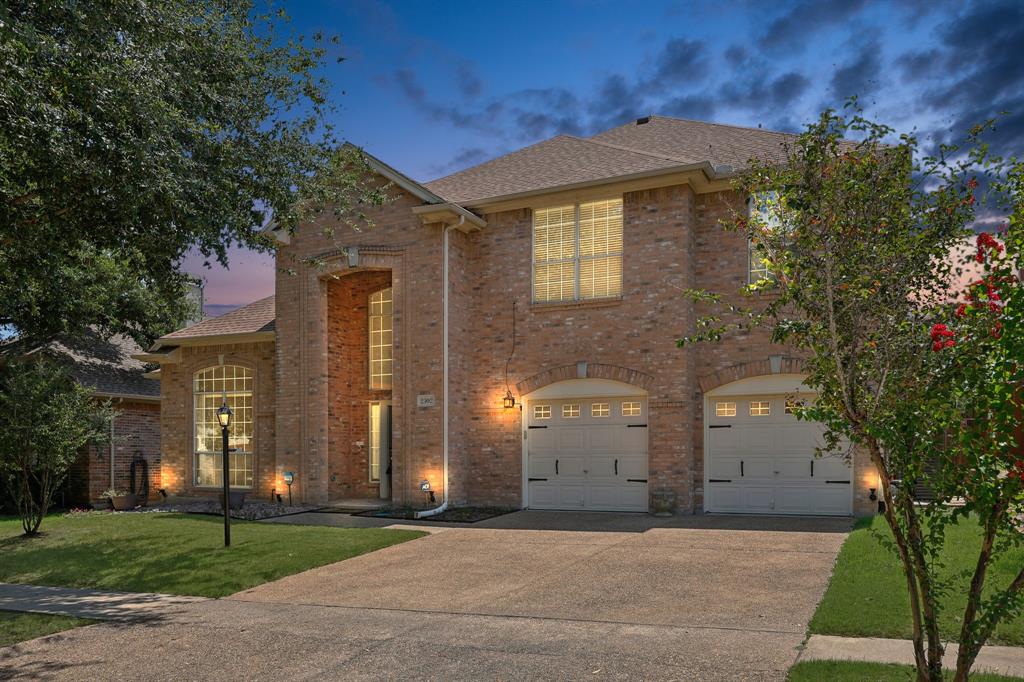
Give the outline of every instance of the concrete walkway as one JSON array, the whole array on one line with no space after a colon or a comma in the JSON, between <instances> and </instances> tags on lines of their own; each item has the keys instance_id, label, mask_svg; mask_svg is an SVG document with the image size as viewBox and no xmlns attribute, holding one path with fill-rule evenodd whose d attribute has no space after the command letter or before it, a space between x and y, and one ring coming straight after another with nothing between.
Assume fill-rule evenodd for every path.
<instances>
[{"instance_id":1,"label":"concrete walkway","mask_svg":"<svg viewBox=\"0 0 1024 682\"><path fill-rule=\"evenodd\" d=\"M822 635L811 635L797 661L828 660L841 660L914 665L913 643L909 640L874 638L853 638ZM987 646L982 649L973 668L975 672L987 672L1024 678L1024 647ZM951 670L955 669L958 647L957 643L947 643L943 663L944 668Z\"/></svg>"},{"instance_id":2,"label":"concrete walkway","mask_svg":"<svg viewBox=\"0 0 1024 682\"><path fill-rule=\"evenodd\" d=\"M165 617L182 611L183 607L208 600L208 598L147 593L106 592L97 590L0 583L0 610L32 612L101 620L135 620L145 618Z\"/></svg>"}]
</instances>

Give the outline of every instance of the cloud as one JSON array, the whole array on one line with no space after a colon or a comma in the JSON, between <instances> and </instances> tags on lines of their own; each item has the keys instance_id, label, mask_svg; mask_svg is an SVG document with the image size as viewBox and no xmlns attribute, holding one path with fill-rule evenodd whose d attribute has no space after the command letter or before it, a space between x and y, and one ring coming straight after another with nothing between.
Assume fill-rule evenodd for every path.
<instances>
[{"instance_id":1,"label":"cloud","mask_svg":"<svg viewBox=\"0 0 1024 682\"><path fill-rule=\"evenodd\" d=\"M882 68L880 56L881 47L877 41L871 41L863 46L853 59L835 71L831 79L830 87L834 96L843 100L854 95L862 97L871 94L879 88Z\"/></svg>"},{"instance_id":2,"label":"cloud","mask_svg":"<svg viewBox=\"0 0 1024 682\"><path fill-rule=\"evenodd\" d=\"M483 91L483 85L482 81L478 75L474 66L468 62L463 62L458 64L456 68L457 86L459 90L464 96L471 97L476 97Z\"/></svg>"},{"instance_id":3,"label":"cloud","mask_svg":"<svg viewBox=\"0 0 1024 682\"><path fill-rule=\"evenodd\" d=\"M814 38L814 34L844 22L861 11L865 0L804 0L792 4L788 11L771 22L757 42L762 49L768 52L791 51L802 51Z\"/></svg>"},{"instance_id":4,"label":"cloud","mask_svg":"<svg viewBox=\"0 0 1024 682\"><path fill-rule=\"evenodd\" d=\"M707 47L703 41L678 38L668 41L655 59L655 68L653 73L646 83L651 88L663 88L683 82L688 83L703 79L707 73L707 58L706 53Z\"/></svg>"},{"instance_id":5,"label":"cloud","mask_svg":"<svg viewBox=\"0 0 1024 682\"><path fill-rule=\"evenodd\" d=\"M493 153L481 147L473 147L469 148L464 148L454 155L451 160L444 164L437 165L432 168L432 174L436 177L453 173L484 162L493 157Z\"/></svg>"},{"instance_id":6,"label":"cloud","mask_svg":"<svg viewBox=\"0 0 1024 682\"><path fill-rule=\"evenodd\" d=\"M663 103L659 110L667 115L684 118L699 119L710 119L716 111L716 102L714 97L703 95L691 94L675 97Z\"/></svg>"},{"instance_id":7,"label":"cloud","mask_svg":"<svg viewBox=\"0 0 1024 682\"><path fill-rule=\"evenodd\" d=\"M929 77L942 71L940 57L942 53L937 47L928 50L912 51L905 53L896 58L895 64L899 69L903 78L914 81Z\"/></svg>"}]
</instances>

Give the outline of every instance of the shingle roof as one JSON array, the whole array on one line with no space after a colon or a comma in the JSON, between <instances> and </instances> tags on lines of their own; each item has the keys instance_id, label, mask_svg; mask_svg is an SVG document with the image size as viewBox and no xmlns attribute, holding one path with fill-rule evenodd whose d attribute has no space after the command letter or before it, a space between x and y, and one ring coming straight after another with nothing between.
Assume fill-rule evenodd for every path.
<instances>
[{"instance_id":1,"label":"shingle roof","mask_svg":"<svg viewBox=\"0 0 1024 682\"><path fill-rule=\"evenodd\" d=\"M275 331L275 296L269 296L217 317L208 318L198 323L163 336L157 341L163 345L169 345L176 340L207 337Z\"/></svg>"},{"instance_id":2,"label":"shingle roof","mask_svg":"<svg viewBox=\"0 0 1024 682\"><path fill-rule=\"evenodd\" d=\"M744 167L753 158L782 159L786 142L796 139L791 134L688 120L652 116L642 125L635 121L587 138L561 135L425 184L426 188L452 202L470 204L497 197L602 180L648 171L666 170L680 166L707 163L713 166L725 164L737 169Z\"/></svg>"},{"instance_id":3,"label":"shingle roof","mask_svg":"<svg viewBox=\"0 0 1024 682\"><path fill-rule=\"evenodd\" d=\"M113 396L137 396L151 398L160 398L160 382L143 376L147 369L146 365L132 356L142 351L138 344L128 336L117 335L105 340L93 330L88 330L81 339L60 338L31 348L16 340L5 344L2 353L6 355L29 355L41 353L67 362L72 376L81 384L93 388L98 395Z\"/></svg>"}]
</instances>

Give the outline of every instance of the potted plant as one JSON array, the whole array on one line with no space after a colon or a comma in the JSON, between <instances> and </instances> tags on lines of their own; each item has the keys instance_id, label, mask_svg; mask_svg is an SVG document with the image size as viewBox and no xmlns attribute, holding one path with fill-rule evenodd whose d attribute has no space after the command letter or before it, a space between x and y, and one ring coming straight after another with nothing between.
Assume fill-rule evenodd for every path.
<instances>
[{"instance_id":1,"label":"potted plant","mask_svg":"<svg viewBox=\"0 0 1024 682\"><path fill-rule=\"evenodd\" d=\"M112 507L115 511L124 511L134 509L137 505L136 496L128 491L123 489L112 488L103 492L100 496L110 500Z\"/></svg>"}]
</instances>

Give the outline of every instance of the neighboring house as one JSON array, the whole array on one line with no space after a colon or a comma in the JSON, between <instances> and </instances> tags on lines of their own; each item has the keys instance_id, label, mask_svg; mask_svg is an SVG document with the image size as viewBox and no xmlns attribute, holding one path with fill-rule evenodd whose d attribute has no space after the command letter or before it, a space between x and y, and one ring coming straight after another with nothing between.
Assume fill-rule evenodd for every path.
<instances>
[{"instance_id":1,"label":"neighboring house","mask_svg":"<svg viewBox=\"0 0 1024 682\"><path fill-rule=\"evenodd\" d=\"M396 199L371 213L374 226L356 233L328 216L281 238L275 296L161 338L141 360L160 363L163 401L161 483L170 493L215 493L220 483L220 435L214 412L224 398L233 408L231 484L264 497L285 492L285 473L294 475L293 498L313 504L377 496L398 505L427 506L431 490L438 503L565 509L644 511L667 503L677 511L844 515L873 512L876 475L859 454L852 468L837 458L814 459L820 427L795 420L786 400L810 398L793 351L770 344L764 331L737 334L720 343L678 349L675 340L691 330L701 310L681 294L684 288L713 289L739 301L739 288L758 275L743 235L722 230L718 220L746 206L730 186L731 175L753 157L779 158L790 136L768 131L649 116L589 138L559 136L433 182L419 184L371 156L366 159ZM338 227L331 239L323 226Z\"/></svg>"},{"instance_id":2,"label":"neighboring house","mask_svg":"<svg viewBox=\"0 0 1024 682\"><path fill-rule=\"evenodd\" d=\"M148 476L150 499L158 497L160 464L160 381L146 376L146 365L132 357L142 350L131 338L117 334L106 341L90 330L81 340L64 339L29 347L17 341L6 344L2 351L5 356L27 357L44 355L67 364L76 381L92 389L97 399L110 401L115 411L109 444L87 447L72 467L56 502L64 506L104 505L101 494L109 488L131 489L134 470L136 490L142 491L144 477Z\"/></svg>"}]
</instances>

